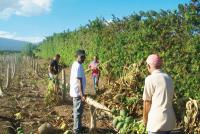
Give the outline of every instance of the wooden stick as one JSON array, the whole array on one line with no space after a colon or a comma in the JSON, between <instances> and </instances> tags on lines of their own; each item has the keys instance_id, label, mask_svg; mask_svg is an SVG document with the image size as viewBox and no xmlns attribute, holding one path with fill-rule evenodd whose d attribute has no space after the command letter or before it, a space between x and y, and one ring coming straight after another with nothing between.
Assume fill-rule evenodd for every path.
<instances>
[{"instance_id":1,"label":"wooden stick","mask_svg":"<svg viewBox=\"0 0 200 134\"><path fill-rule=\"evenodd\" d=\"M1 75L3 72L3 61L4 63L3 58L2 56L1 59L0 71Z\"/></svg>"},{"instance_id":2,"label":"wooden stick","mask_svg":"<svg viewBox=\"0 0 200 134\"><path fill-rule=\"evenodd\" d=\"M111 110L105 106L97 102L91 98L87 97L86 99L86 103L90 105L95 107L95 108L103 110L105 113L111 117L112 117Z\"/></svg>"},{"instance_id":3,"label":"wooden stick","mask_svg":"<svg viewBox=\"0 0 200 134\"><path fill-rule=\"evenodd\" d=\"M12 66L12 74L11 78L13 79L15 75L15 72L16 68L15 70L16 66L14 62Z\"/></svg>"},{"instance_id":4,"label":"wooden stick","mask_svg":"<svg viewBox=\"0 0 200 134\"><path fill-rule=\"evenodd\" d=\"M34 71L35 69L35 61L36 60L32 59L32 67Z\"/></svg>"},{"instance_id":5,"label":"wooden stick","mask_svg":"<svg viewBox=\"0 0 200 134\"><path fill-rule=\"evenodd\" d=\"M90 113L91 117L90 124L90 129L89 133L92 134L96 134L96 112L95 107L90 105Z\"/></svg>"},{"instance_id":6,"label":"wooden stick","mask_svg":"<svg viewBox=\"0 0 200 134\"><path fill-rule=\"evenodd\" d=\"M0 97L4 96L3 92L2 91L0 86Z\"/></svg>"},{"instance_id":7,"label":"wooden stick","mask_svg":"<svg viewBox=\"0 0 200 134\"><path fill-rule=\"evenodd\" d=\"M84 73L88 73L91 69L88 69L84 71L86 72Z\"/></svg>"},{"instance_id":8,"label":"wooden stick","mask_svg":"<svg viewBox=\"0 0 200 134\"><path fill-rule=\"evenodd\" d=\"M62 93L63 101L65 101L66 97L66 74L65 69L62 69Z\"/></svg>"},{"instance_id":9,"label":"wooden stick","mask_svg":"<svg viewBox=\"0 0 200 134\"><path fill-rule=\"evenodd\" d=\"M111 57L113 58L103 63L101 63L100 62L99 67L101 67L110 62L115 58L117 57ZM85 73L91 72L90 71L91 69L89 67L86 71L85 69Z\"/></svg>"},{"instance_id":10,"label":"wooden stick","mask_svg":"<svg viewBox=\"0 0 200 134\"><path fill-rule=\"evenodd\" d=\"M38 67L38 63L36 61L35 66L35 73L37 73Z\"/></svg>"},{"instance_id":11,"label":"wooden stick","mask_svg":"<svg viewBox=\"0 0 200 134\"><path fill-rule=\"evenodd\" d=\"M4 87L8 88L10 83L10 65L8 63L7 70L7 75L6 86Z\"/></svg>"}]
</instances>

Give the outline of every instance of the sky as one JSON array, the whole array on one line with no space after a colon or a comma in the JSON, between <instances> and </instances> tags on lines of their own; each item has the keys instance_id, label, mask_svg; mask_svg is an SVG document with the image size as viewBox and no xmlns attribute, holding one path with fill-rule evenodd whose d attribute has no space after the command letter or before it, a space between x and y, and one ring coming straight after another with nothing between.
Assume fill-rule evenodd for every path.
<instances>
[{"instance_id":1,"label":"sky","mask_svg":"<svg viewBox=\"0 0 200 134\"><path fill-rule=\"evenodd\" d=\"M107 20L111 20L113 15L120 18L124 16L127 16L135 12L153 10L159 11L161 9L168 10L168 9L172 10L177 9L179 3L189 3L189 0L0 0L0 37L20 40L27 41L34 43L40 42L46 37L51 35L54 33L58 33L68 29L73 30L88 23L89 20L93 20L97 17L103 17Z\"/></svg>"}]
</instances>

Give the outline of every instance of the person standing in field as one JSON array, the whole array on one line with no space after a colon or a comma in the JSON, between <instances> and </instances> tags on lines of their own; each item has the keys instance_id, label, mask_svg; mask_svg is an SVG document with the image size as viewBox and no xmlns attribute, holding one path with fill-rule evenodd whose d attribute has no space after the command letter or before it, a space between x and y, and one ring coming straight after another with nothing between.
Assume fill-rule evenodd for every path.
<instances>
[{"instance_id":1,"label":"person standing in field","mask_svg":"<svg viewBox=\"0 0 200 134\"><path fill-rule=\"evenodd\" d=\"M61 68L59 64L60 59L60 55L58 54L56 54L56 56L54 58L50 63L48 69L49 75L48 73L49 77L49 82L48 86L47 90L48 89L46 93L45 94L45 98L44 98L46 105L53 105L58 104L59 100L59 95L58 97L59 91L59 83L58 76L61 70Z\"/></svg>"},{"instance_id":2,"label":"person standing in field","mask_svg":"<svg viewBox=\"0 0 200 134\"><path fill-rule=\"evenodd\" d=\"M59 64L60 59L60 55L58 54L56 54L54 58L50 63L48 68L48 72L49 80L48 89L46 93L45 94L45 98L44 98L46 105L54 105L58 103L59 101L59 95L58 97L59 91L59 83L58 76L61 70L61 68Z\"/></svg>"},{"instance_id":3,"label":"person standing in field","mask_svg":"<svg viewBox=\"0 0 200 134\"><path fill-rule=\"evenodd\" d=\"M170 134L171 130L175 128L176 123L176 119L172 104L174 92L174 88L173 84L172 79L168 74L164 73L161 69L162 62L161 58L157 55L155 54L151 54L153 55L149 55L146 61L147 63L147 68L150 73L150 75L145 79L145 83L143 95L143 101L144 99L143 108L143 119L144 123L147 128L149 134Z\"/></svg>"},{"instance_id":4,"label":"person standing in field","mask_svg":"<svg viewBox=\"0 0 200 134\"><path fill-rule=\"evenodd\" d=\"M70 82L70 95L73 99L73 111L74 125L73 129L75 134L80 134L82 129L83 129L81 120L82 118L83 111L85 99L86 99L85 96L86 78L84 72L83 66L82 65L84 62L86 57L85 55L85 51L83 50L77 50L76 55L76 60L72 65L71 69Z\"/></svg>"},{"instance_id":5,"label":"person standing in field","mask_svg":"<svg viewBox=\"0 0 200 134\"><path fill-rule=\"evenodd\" d=\"M92 77L94 86L94 90L96 94L96 92L99 84L100 73L99 64L99 60L97 56L94 56L94 60L89 64L89 68L92 72Z\"/></svg>"},{"instance_id":6,"label":"person standing in field","mask_svg":"<svg viewBox=\"0 0 200 134\"><path fill-rule=\"evenodd\" d=\"M52 61L51 61L48 69L49 71L49 77L52 81L53 80L54 86L54 90L57 94L58 93L59 85L58 74L59 74L61 70L59 64L60 59L60 55L58 54L56 54L56 55Z\"/></svg>"}]
</instances>

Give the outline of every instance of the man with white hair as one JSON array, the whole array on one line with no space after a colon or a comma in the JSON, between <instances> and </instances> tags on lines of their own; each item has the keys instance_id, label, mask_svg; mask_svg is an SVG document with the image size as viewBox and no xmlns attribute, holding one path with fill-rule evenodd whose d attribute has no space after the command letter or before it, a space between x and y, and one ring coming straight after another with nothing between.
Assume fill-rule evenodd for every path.
<instances>
[{"instance_id":1,"label":"man with white hair","mask_svg":"<svg viewBox=\"0 0 200 134\"><path fill-rule=\"evenodd\" d=\"M144 123L147 128L149 134L170 134L171 130L175 128L176 123L176 119L173 108L172 104L174 92L174 88L172 80L170 76L162 71L161 69L162 61L160 57L156 54L151 54L153 55L149 55L146 61L147 63L147 68L150 74L145 80L145 84L144 88L143 97L144 102L143 105L143 119Z\"/></svg>"}]
</instances>

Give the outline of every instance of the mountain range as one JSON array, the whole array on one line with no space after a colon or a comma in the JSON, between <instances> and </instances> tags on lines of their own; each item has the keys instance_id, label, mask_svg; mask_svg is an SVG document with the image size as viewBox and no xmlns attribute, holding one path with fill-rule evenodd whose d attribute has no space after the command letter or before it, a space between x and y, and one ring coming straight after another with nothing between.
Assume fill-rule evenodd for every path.
<instances>
[{"instance_id":1,"label":"mountain range","mask_svg":"<svg viewBox=\"0 0 200 134\"><path fill-rule=\"evenodd\" d=\"M9 39L0 37L0 51L8 50L9 51L18 51L22 50L23 47L28 43L30 42L21 41L12 39Z\"/></svg>"}]
</instances>

